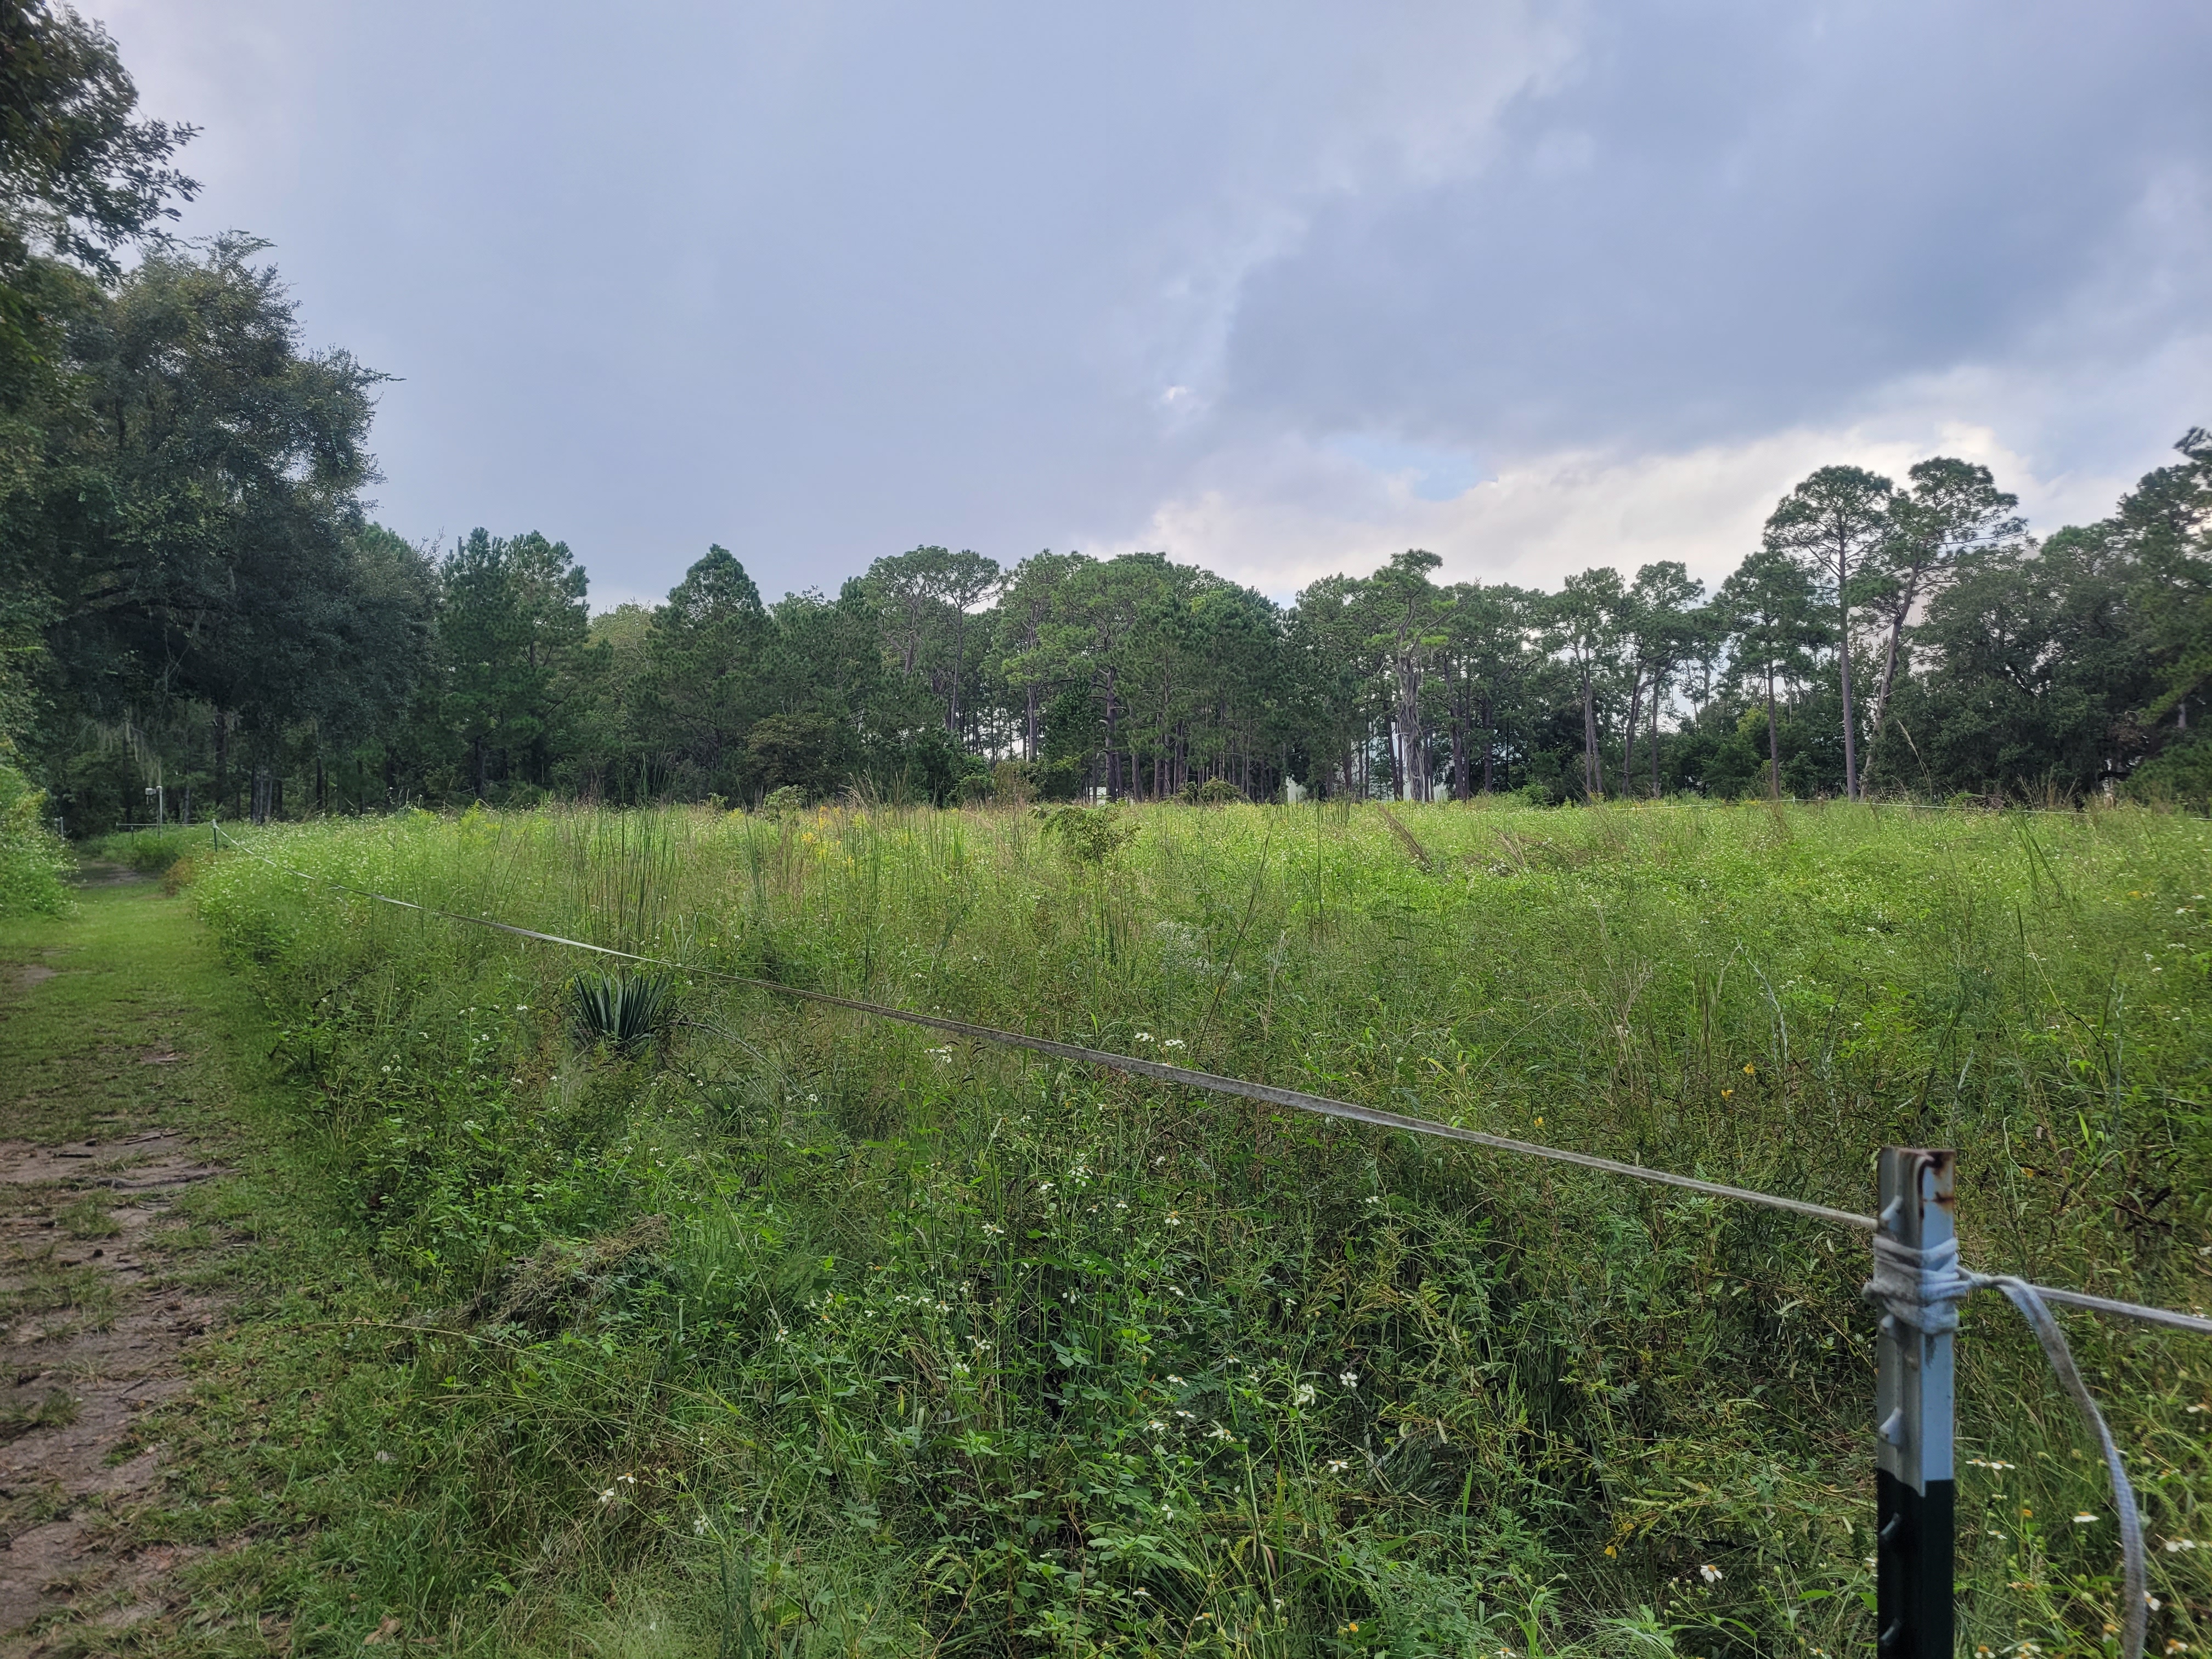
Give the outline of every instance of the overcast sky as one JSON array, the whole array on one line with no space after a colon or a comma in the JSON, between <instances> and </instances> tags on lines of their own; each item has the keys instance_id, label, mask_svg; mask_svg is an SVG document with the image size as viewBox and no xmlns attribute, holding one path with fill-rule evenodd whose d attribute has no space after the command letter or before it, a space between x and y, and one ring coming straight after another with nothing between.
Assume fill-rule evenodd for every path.
<instances>
[{"instance_id":1,"label":"overcast sky","mask_svg":"<svg viewBox=\"0 0 2212 1659\"><path fill-rule=\"evenodd\" d=\"M294 289L307 336L394 375L379 409L379 517L412 538L537 529L568 542L592 574L595 605L659 596L711 541L731 546L769 592L836 585L881 555L935 542L1012 562L1040 549L1161 550L1283 596L1328 570L1364 571L1410 544L1443 555L1445 576L1551 584L1569 569L1680 556L1710 580L1734 567L1778 495L1815 465L1851 459L1895 471L1931 452L1986 460L2043 528L2098 515L2190 425L2212 420L2212 9L2193 0L1862 3L1370 4L1127 0L1115 6L803 4L96 0L152 112L204 128L185 160L206 188L185 229L258 234Z\"/></svg>"}]
</instances>

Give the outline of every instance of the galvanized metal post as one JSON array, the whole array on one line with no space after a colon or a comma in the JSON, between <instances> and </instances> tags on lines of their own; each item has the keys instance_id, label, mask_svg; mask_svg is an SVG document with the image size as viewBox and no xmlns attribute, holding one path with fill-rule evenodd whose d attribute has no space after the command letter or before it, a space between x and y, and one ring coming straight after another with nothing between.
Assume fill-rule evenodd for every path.
<instances>
[{"instance_id":1,"label":"galvanized metal post","mask_svg":"<svg viewBox=\"0 0 2212 1659\"><path fill-rule=\"evenodd\" d=\"M1879 1659L1952 1659L1954 1528L1954 1337L1948 1329L1931 1334L1887 1311L1879 1322L1875 1416L1878 1440L1877 1567ZM1881 1152L1879 1184L1881 1227L1893 1240L1926 1251L1954 1239L1954 1152L1887 1146Z\"/></svg>"}]
</instances>

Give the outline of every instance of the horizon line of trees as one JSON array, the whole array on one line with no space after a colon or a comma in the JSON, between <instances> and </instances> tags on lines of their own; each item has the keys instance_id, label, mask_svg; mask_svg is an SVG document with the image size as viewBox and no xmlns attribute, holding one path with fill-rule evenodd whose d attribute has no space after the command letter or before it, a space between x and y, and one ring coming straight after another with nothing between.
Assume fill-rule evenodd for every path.
<instances>
[{"instance_id":1,"label":"horizon line of trees","mask_svg":"<svg viewBox=\"0 0 2212 1659\"><path fill-rule=\"evenodd\" d=\"M48 721L38 745L55 800L85 831L142 815L150 779L168 815L279 816L566 797L752 804L781 789L816 799L856 785L918 799L1284 798L1286 792L1431 801L1511 790L1547 802L1674 794L2071 799L2118 792L2200 802L2212 791L2212 747L2189 721L2212 665L2212 437L2196 428L2102 520L2036 539L1985 466L1944 456L1915 464L1901 483L1854 466L1819 468L1778 501L1759 543L1711 593L1677 561L1573 574L1556 591L1436 580L1437 555L1409 550L1368 575L1322 578L1285 605L1162 554L1041 553L1006 568L975 552L928 545L878 561L831 596L805 590L769 604L730 550L711 547L660 603L590 614L586 573L563 542L477 530L447 550L417 546L356 514L310 542L332 556L293 562L281 610L252 601L169 635L154 606L80 607L55 620L45 658L52 708L75 699L75 726ZM121 291L195 277L282 308L281 289L227 247L141 267ZM102 708L85 690L132 692Z\"/></svg>"},{"instance_id":2,"label":"horizon line of trees","mask_svg":"<svg viewBox=\"0 0 2212 1659\"><path fill-rule=\"evenodd\" d=\"M1678 561L1577 572L1550 593L1504 583L1439 583L1435 554L1408 550L1370 574L1318 580L1285 605L1158 551L1104 559L1048 550L1006 567L976 552L929 545L879 560L832 595L805 590L769 604L730 550L711 547L659 604L590 614L587 575L567 544L535 532L425 548L370 520L370 429L380 375L342 350L310 350L264 244L240 234L181 244L167 228L198 187L173 164L192 130L138 118L135 88L101 27L40 0L0 0L0 838L51 810L80 834L162 815L281 816L566 795L620 802L826 795L854 786L919 799L1283 798L1291 791L1425 800L1513 790L1547 802L1675 793L2078 799L2103 793L2212 798L2212 749L2195 717L2212 664L2212 437L2197 428L2101 521L2036 538L1986 467L1936 456L1895 481L1851 465L1819 468L1783 498L1732 574L1711 593Z\"/></svg>"}]
</instances>

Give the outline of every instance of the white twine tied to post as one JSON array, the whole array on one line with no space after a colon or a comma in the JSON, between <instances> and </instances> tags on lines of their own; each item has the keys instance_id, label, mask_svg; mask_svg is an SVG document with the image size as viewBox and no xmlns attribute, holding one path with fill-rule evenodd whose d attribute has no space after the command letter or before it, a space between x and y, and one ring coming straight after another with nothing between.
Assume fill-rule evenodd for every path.
<instances>
[{"instance_id":1,"label":"white twine tied to post","mask_svg":"<svg viewBox=\"0 0 2212 1659\"><path fill-rule=\"evenodd\" d=\"M2056 1377L2070 1396L2100 1442L2114 1494L2123 1543L2125 1614L2124 1659L2141 1659L2146 1638L2148 1593L2141 1519L2135 1495L2108 1425L2078 1370L2063 1332L2033 1285L2014 1276L1977 1274L1960 1267L1955 1238L1925 1249L1914 1248L1878 1231L1872 1237L1875 1270L1863 1293L1899 1322L1931 1335L1956 1332L1959 1304L1976 1290L1996 1287L2004 1294L2030 1325Z\"/></svg>"}]
</instances>

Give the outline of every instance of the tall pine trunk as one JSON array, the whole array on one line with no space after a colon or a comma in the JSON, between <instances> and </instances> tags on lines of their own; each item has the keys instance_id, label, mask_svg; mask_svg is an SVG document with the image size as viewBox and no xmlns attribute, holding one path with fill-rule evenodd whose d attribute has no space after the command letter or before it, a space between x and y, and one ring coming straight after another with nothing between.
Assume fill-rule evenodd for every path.
<instances>
[{"instance_id":1,"label":"tall pine trunk","mask_svg":"<svg viewBox=\"0 0 2212 1659\"><path fill-rule=\"evenodd\" d=\"M1838 647L1847 799L1857 800L1859 793L1850 653L1850 611L1847 599L1849 577L1847 550L1838 545L1837 562L1840 629Z\"/></svg>"},{"instance_id":2,"label":"tall pine trunk","mask_svg":"<svg viewBox=\"0 0 2212 1659\"><path fill-rule=\"evenodd\" d=\"M1892 692L1894 673L1900 653L1901 630L1908 605L1901 605L1893 615L1881 672L1869 724L1866 756L1859 784L1863 793L1864 775L1870 771L1885 721L1887 707Z\"/></svg>"},{"instance_id":3,"label":"tall pine trunk","mask_svg":"<svg viewBox=\"0 0 2212 1659\"><path fill-rule=\"evenodd\" d=\"M1660 700L1658 685L1655 677L1650 709L1650 743L1651 766L1651 798L1657 800L1662 795L1659 740Z\"/></svg>"},{"instance_id":4,"label":"tall pine trunk","mask_svg":"<svg viewBox=\"0 0 2212 1659\"><path fill-rule=\"evenodd\" d=\"M228 793L228 719L225 711L217 709L213 717L213 739L215 756L215 796L218 807L227 800Z\"/></svg>"},{"instance_id":5,"label":"tall pine trunk","mask_svg":"<svg viewBox=\"0 0 2212 1659\"><path fill-rule=\"evenodd\" d=\"M1641 711L1644 682L1639 671L1635 679L1632 694L1632 700L1624 731L1623 784L1625 798L1632 795L1633 759L1632 750Z\"/></svg>"},{"instance_id":6,"label":"tall pine trunk","mask_svg":"<svg viewBox=\"0 0 2212 1659\"><path fill-rule=\"evenodd\" d=\"M1774 675L1771 665L1766 676L1766 707L1770 759L1770 793L1771 800L1778 805L1779 795L1778 726L1775 708Z\"/></svg>"}]
</instances>

